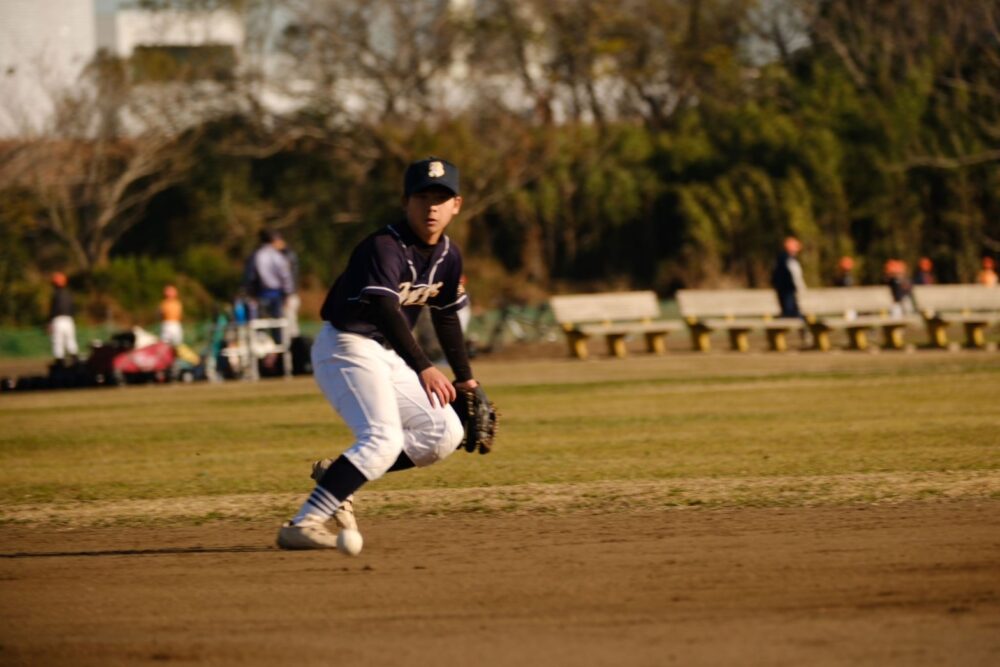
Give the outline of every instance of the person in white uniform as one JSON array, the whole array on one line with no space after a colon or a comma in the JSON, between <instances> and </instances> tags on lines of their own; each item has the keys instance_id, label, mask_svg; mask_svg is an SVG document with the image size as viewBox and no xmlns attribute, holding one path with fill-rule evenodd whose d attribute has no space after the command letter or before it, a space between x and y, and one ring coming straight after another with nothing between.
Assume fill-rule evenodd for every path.
<instances>
[{"instance_id":1,"label":"person in white uniform","mask_svg":"<svg viewBox=\"0 0 1000 667\"><path fill-rule=\"evenodd\" d=\"M444 231L461 210L458 168L444 159L428 158L410 164L405 172L403 200L405 219L374 232L355 248L346 268L329 291L321 310L324 324L312 348L313 375L326 398L351 429L355 441L327 467L316 470L317 485L293 518L281 527L276 543L284 549L316 549L336 547L336 535L326 527L332 518L341 529L357 529L352 500L360 486L391 471L431 465L449 456L463 440L463 426L450 404L456 397L456 389L470 390L479 385L472 375L458 313L467 300L461 282L462 255ZM430 361L413 336L412 329L424 305L430 309L434 329L455 378L454 383Z\"/></svg>"},{"instance_id":2,"label":"person in white uniform","mask_svg":"<svg viewBox=\"0 0 1000 667\"><path fill-rule=\"evenodd\" d=\"M74 318L75 310L71 294L67 286L67 278L65 274L60 272L54 272L50 278L54 289L50 306L49 319L49 331L51 339L52 353L57 365L65 365L68 354L72 363L76 363L78 356L78 346Z\"/></svg>"}]
</instances>

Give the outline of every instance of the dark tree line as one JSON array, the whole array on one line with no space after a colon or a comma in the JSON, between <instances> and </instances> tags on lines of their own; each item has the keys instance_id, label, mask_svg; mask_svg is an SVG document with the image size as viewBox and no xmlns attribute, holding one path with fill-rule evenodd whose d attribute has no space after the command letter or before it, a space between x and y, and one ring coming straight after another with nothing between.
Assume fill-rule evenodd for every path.
<instances>
[{"instance_id":1,"label":"dark tree line","mask_svg":"<svg viewBox=\"0 0 1000 667\"><path fill-rule=\"evenodd\" d=\"M355 241L399 215L399 179L407 161L430 154L446 155L463 169L466 209L452 233L465 248L472 292L484 306L501 297L536 301L555 291L617 287L654 288L666 295L679 286L764 285L780 238L792 232L802 239L808 282L828 284L839 256L854 255L862 281L877 282L885 259L932 257L943 281L971 281L981 255L1000 253L1000 7L976 0L934 0L919 3L872 0L496 0L445 11L433 0L227 2L243 12L250 30L240 72L221 81L144 82L126 62L95 61L82 92L64 97L48 134L0 143L0 319L23 324L40 319L46 271L66 269L94 307L149 314L163 281L179 282L196 312L235 293L243 260L261 226L281 229L301 255L305 290L319 293L342 266Z\"/></svg>"}]
</instances>

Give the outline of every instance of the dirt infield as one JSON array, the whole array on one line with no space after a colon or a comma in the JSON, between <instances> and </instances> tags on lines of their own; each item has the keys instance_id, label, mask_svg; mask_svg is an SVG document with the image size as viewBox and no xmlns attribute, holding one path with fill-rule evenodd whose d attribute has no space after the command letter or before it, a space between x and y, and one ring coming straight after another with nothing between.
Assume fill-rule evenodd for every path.
<instances>
[{"instance_id":1,"label":"dirt infield","mask_svg":"<svg viewBox=\"0 0 1000 667\"><path fill-rule=\"evenodd\" d=\"M0 525L0 665L124 665L168 663L226 665L626 665L809 664L996 665L1000 657L1000 500L933 501L896 504L754 509L675 509L651 512L576 512L476 516L362 517L367 550L355 560L330 552L286 553L273 548L274 521L228 521L190 527L93 527L61 530Z\"/></svg>"}]
</instances>

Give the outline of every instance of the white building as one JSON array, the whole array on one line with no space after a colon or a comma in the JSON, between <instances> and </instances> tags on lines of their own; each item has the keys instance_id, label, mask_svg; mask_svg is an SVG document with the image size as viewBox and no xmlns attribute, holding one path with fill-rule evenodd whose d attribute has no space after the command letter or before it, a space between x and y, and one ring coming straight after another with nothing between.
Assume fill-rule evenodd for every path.
<instances>
[{"instance_id":1,"label":"white building","mask_svg":"<svg viewBox=\"0 0 1000 667\"><path fill-rule=\"evenodd\" d=\"M149 11L129 9L123 0L0 0L0 136L22 136L45 131L57 99L73 91L79 84L81 73L100 50L123 59L132 58L138 49L180 50L206 45L230 47L236 59L246 37L242 16L230 11L197 12Z\"/></svg>"},{"instance_id":2,"label":"white building","mask_svg":"<svg viewBox=\"0 0 1000 667\"><path fill-rule=\"evenodd\" d=\"M72 85L96 51L96 26L94 4L91 0L3 0L0 4L0 137L40 130L52 110L52 100L56 92Z\"/></svg>"},{"instance_id":3,"label":"white building","mask_svg":"<svg viewBox=\"0 0 1000 667\"><path fill-rule=\"evenodd\" d=\"M97 47L118 58L130 58L137 47L150 46L194 46L210 44L224 44L239 50L245 38L244 22L240 16L230 11L218 10L210 12L147 11L132 9L124 9L110 12L97 12L96 17Z\"/></svg>"},{"instance_id":4,"label":"white building","mask_svg":"<svg viewBox=\"0 0 1000 667\"><path fill-rule=\"evenodd\" d=\"M358 65L376 66L382 61L389 64L386 78L351 72L351 53L337 55L341 62L335 65L336 80L330 85L322 43L313 53L281 53L278 44L284 30L301 18L337 21L345 9L332 0L306 0L287 6L276 3L260 14L220 10L209 12L154 11L135 9L135 0L0 0L0 138L53 132L55 101L69 93L82 97L94 92L81 88L80 75L99 52L128 61L132 83L199 80L210 85L195 87L189 103L194 117L201 113L197 103L228 101L211 94L211 82L249 72L248 82L259 106L274 114L286 113L304 105L336 99L345 113L361 116L380 108L396 93L392 77L405 78L406 61L395 53L397 39L407 39L405 24L394 25L393 0L372 1L366 35L353 35L343 39L347 45L365 40L367 53L357 53ZM530 108L533 103L519 78L504 73L471 87L463 84L474 77L469 60L470 43L457 39L450 63L433 82L429 97L443 108L457 111L473 103L484 94L501 99L512 108ZM470 17L482 11L488 0L445 0L429 4L437 11ZM530 48L527 69L533 79L543 80L544 44ZM152 86L144 92L154 97L177 93L179 89L154 90ZM558 109L559 97L553 94L551 102ZM320 32L316 40L331 39Z\"/></svg>"}]
</instances>

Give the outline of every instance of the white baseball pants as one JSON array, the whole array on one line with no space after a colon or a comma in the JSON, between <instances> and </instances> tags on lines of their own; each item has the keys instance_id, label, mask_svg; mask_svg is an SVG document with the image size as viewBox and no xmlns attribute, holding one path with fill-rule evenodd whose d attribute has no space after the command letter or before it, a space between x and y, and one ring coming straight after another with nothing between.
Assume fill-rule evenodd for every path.
<instances>
[{"instance_id":1,"label":"white baseball pants","mask_svg":"<svg viewBox=\"0 0 1000 667\"><path fill-rule=\"evenodd\" d=\"M67 354L74 355L78 355L78 346L76 338L75 323L73 317L68 315L61 315L53 318L51 322L51 332L52 354L55 359L63 359Z\"/></svg>"},{"instance_id":2,"label":"white baseball pants","mask_svg":"<svg viewBox=\"0 0 1000 667\"><path fill-rule=\"evenodd\" d=\"M287 333L290 339L300 336L299 315L301 300L297 293L293 293L286 296L284 303L283 316L287 321Z\"/></svg>"},{"instance_id":3,"label":"white baseball pants","mask_svg":"<svg viewBox=\"0 0 1000 667\"><path fill-rule=\"evenodd\" d=\"M427 466L445 458L455 451L463 437L463 428L457 416L449 406L432 405L421 385L418 376L395 352L364 336L340 331L326 322L315 340L311 353L315 379L329 402L345 421L354 434L355 442L344 454L369 481L382 477L403 450L417 467Z\"/></svg>"},{"instance_id":4,"label":"white baseball pants","mask_svg":"<svg viewBox=\"0 0 1000 667\"><path fill-rule=\"evenodd\" d=\"M181 322L171 320L161 322L161 341L176 347L183 343L183 328Z\"/></svg>"}]
</instances>

